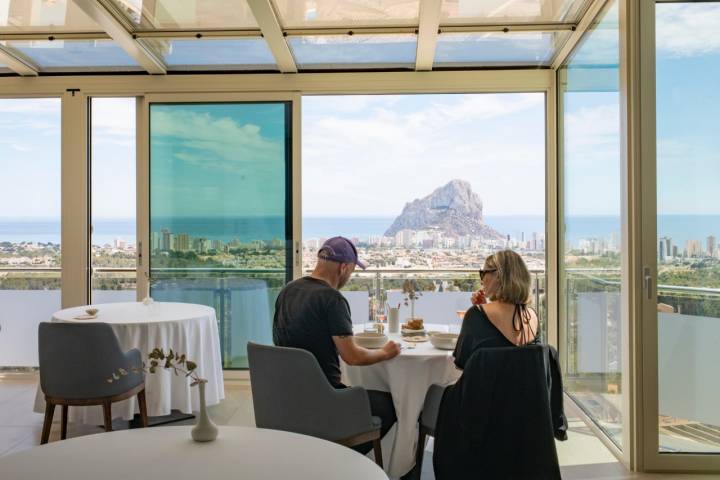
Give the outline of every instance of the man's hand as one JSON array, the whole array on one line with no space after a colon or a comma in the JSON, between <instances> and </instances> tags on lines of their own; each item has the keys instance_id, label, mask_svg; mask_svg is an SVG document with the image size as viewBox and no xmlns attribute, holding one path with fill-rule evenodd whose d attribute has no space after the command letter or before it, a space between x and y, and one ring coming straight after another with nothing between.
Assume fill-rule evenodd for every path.
<instances>
[{"instance_id":1,"label":"man's hand","mask_svg":"<svg viewBox=\"0 0 720 480\"><path fill-rule=\"evenodd\" d=\"M361 347L356 344L351 336L332 336L333 340L335 344L339 354L343 361L349 365L370 365L393 358L400 353L400 345L394 342L390 341L382 349L368 349Z\"/></svg>"},{"instance_id":2,"label":"man's hand","mask_svg":"<svg viewBox=\"0 0 720 480\"><path fill-rule=\"evenodd\" d=\"M390 360L400 354L401 349L400 344L393 341L388 341L388 343L383 346L381 350L386 354L386 360Z\"/></svg>"},{"instance_id":3,"label":"man's hand","mask_svg":"<svg viewBox=\"0 0 720 480\"><path fill-rule=\"evenodd\" d=\"M487 298L486 298L484 290L480 289L472 294L471 299L472 304L475 305L486 304L487 302Z\"/></svg>"}]
</instances>

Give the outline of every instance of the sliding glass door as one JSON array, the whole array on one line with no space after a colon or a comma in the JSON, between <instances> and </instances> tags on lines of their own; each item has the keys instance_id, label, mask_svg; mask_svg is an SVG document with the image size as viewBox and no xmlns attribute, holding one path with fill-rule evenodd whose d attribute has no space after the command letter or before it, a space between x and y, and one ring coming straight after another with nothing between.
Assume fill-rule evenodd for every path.
<instances>
[{"instance_id":1,"label":"sliding glass door","mask_svg":"<svg viewBox=\"0 0 720 480\"><path fill-rule=\"evenodd\" d=\"M275 299L280 289L291 276L293 263L291 186L292 168L291 101L243 101L173 102L148 99L146 105L149 159L149 215L145 251L149 258L149 291L154 300L205 304L216 308L225 368L247 368L246 345L249 340L272 343L271 326Z\"/></svg>"},{"instance_id":2,"label":"sliding glass door","mask_svg":"<svg viewBox=\"0 0 720 480\"><path fill-rule=\"evenodd\" d=\"M643 431L644 461L647 470L720 471L720 417L718 406L720 383L717 367L720 363L720 259L717 240L720 236L720 208L715 200L720 182L720 138L717 134L717 113L720 109L720 95L717 87L720 68L720 1L649 1L642 4L641 21L647 26L644 49L651 56L643 61L643 92L650 92L650 100L642 113L653 126L642 138L644 151L655 152L642 159L643 196L643 276L645 280L643 302L644 410L646 418Z\"/></svg>"}]
</instances>

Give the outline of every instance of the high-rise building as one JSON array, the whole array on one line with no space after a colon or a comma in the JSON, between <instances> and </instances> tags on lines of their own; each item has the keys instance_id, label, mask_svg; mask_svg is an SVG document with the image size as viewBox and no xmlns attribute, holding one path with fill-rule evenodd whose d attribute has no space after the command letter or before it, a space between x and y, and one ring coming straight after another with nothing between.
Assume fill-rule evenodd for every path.
<instances>
[{"instance_id":1,"label":"high-rise building","mask_svg":"<svg viewBox=\"0 0 720 480\"><path fill-rule=\"evenodd\" d=\"M702 254L701 244L699 240L687 240L687 253L688 257L698 257Z\"/></svg>"},{"instance_id":2,"label":"high-rise building","mask_svg":"<svg viewBox=\"0 0 720 480\"><path fill-rule=\"evenodd\" d=\"M156 252L160 251L161 247L161 235L157 232L152 232L151 235L151 241L150 248L151 252Z\"/></svg>"},{"instance_id":3,"label":"high-rise building","mask_svg":"<svg viewBox=\"0 0 720 480\"><path fill-rule=\"evenodd\" d=\"M673 245L672 248L673 255L672 256L676 258L679 256L679 252L678 247L677 245Z\"/></svg>"},{"instance_id":4,"label":"high-rise building","mask_svg":"<svg viewBox=\"0 0 720 480\"><path fill-rule=\"evenodd\" d=\"M666 247L666 255L669 256L675 256L673 255L672 242L672 238L670 237L665 237Z\"/></svg>"},{"instance_id":5,"label":"high-rise building","mask_svg":"<svg viewBox=\"0 0 720 480\"><path fill-rule=\"evenodd\" d=\"M165 251L170 251L172 248L172 235L170 231L166 229L162 229L161 232L161 243L160 250Z\"/></svg>"},{"instance_id":6,"label":"high-rise building","mask_svg":"<svg viewBox=\"0 0 720 480\"><path fill-rule=\"evenodd\" d=\"M663 238L662 237L659 241L658 248L658 260L662 262L664 262L666 258L666 244Z\"/></svg>"},{"instance_id":7,"label":"high-rise building","mask_svg":"<svg viewBox=\"0 0 720 480\"><path fill-rule=\"evenodd\" d=\"M188 233L181 233L176 236L175 246L175 250L184 252L190 250L190 241Z\"/></svg>"},{"instance_id":8,"label":"high-rise building","mask_svg":"<svg viewBox=\"0 0 720 480\"><path fill-rule=\"evenodd\" d=\"M415 231L407 229L402 230L398 231L395 237L395 242L397 246L409 247L414 245L415 241Z\"/></svg>"},{"instance_id":9,"label":"high-rise building","mask_svg":"<svg viewBox=\"0 0 720 480\"><path fill-rule=\"evenodd\" d=\"M712 235L707 237L707 252L708 256L713 257L717 248L717 244L715 236Z\"/></svg>"}]
</instances>

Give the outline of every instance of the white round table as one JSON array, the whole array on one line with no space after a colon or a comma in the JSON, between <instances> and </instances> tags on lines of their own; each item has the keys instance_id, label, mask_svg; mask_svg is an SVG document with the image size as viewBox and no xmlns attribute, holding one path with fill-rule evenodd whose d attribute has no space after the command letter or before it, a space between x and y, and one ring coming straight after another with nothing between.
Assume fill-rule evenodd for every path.
<instances>
[{"instance_id":1,"label":"white round table","mask_svg":"<svg viewBox=\"0 0 720 480\"><path fill-rule=\"evenodd\" d=\"M399 477L407 473L414 465L418 431L417 424L428 388L433 384L447 385L454 382L462 375L453 362L452 351L436 349L430 341L414 343L414 348L403 348L399 356L391 360L368 366L349 366L341 362L344 382L350 385L361 386L367 389L391 392L397 416L397 424L382 441L386 470L390 476ZM387 334L391 339L407 347L413 345L403 341L400 334ZM446 325L426 325L427 330L447 331ZM356 327L356 331L362 331L362 326Z\"/></svg>"},{"instance_id":2,"label":"white round table","mask_svg":"<svg viewBox=\"0 0 720 480\"><path fill-rule=\"evenodd\" d=\"M158 480L190 479L199 480L226 480L234 478L248 480L306 479L319 480L387 480L387 475L369 459L346 447L316 438L282 431L240 427L220 427L218 438L214 442L196 443L190 439L190 427L158 427L103 433L54 442L0 458L0 470L3 480L36 480L40 479L71 480L83 479L132 480L143 478Z\"/></svg>"},{"instance_id":3,"label":"white round table","mask_svg":"<svg viewBox=\"0 0 720 480\"><path fill-rule=\"evenodd\" d=\"M197 370L199 376L208 380L206 387L206 405L218 404L224 397L223 373L217 322L214 309L203 305L180 303L155 302L149 305L137 302L94 305L99 311L96 319L80 320L74 318L85 313L87 306L64 309L53 314L52 321L77 323L102 322L110 325L118 338L123 352L135 348L141 350L143 361L147 362L147 355L157 347L185 354L198 365ZM191 388L188 379L183 376L176 376L168 371L160 370L153 374L145 374L148 416L169 415L173 409L189 414L200 409L198 388ZM98 406L85 407L69 407L69 421L97 425L103 425L102 407ZM138 410L136 396L126 400L112 404L112 417L131 420ZM34 410L39 413L45 412L44 396L38 386Z\"/></svg>"}]
</instances>

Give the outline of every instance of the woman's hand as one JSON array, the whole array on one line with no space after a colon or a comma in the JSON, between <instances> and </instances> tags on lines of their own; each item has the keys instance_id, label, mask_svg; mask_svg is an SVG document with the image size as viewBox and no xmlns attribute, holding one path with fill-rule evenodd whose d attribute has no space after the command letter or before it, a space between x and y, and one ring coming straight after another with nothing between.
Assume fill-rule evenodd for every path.
<instances>
[{"instance_id":1,"label":"woman's hand","mask_svg":"<svg viewBox=\"0 0 720 480\"><path fill-rule=\"evenodd\" d=\"M487 302L487 298L486 298L484 290L480 289L472 294L471 299L472 304L475 305L486 304Z\"/></svg>"}]
</instances>

